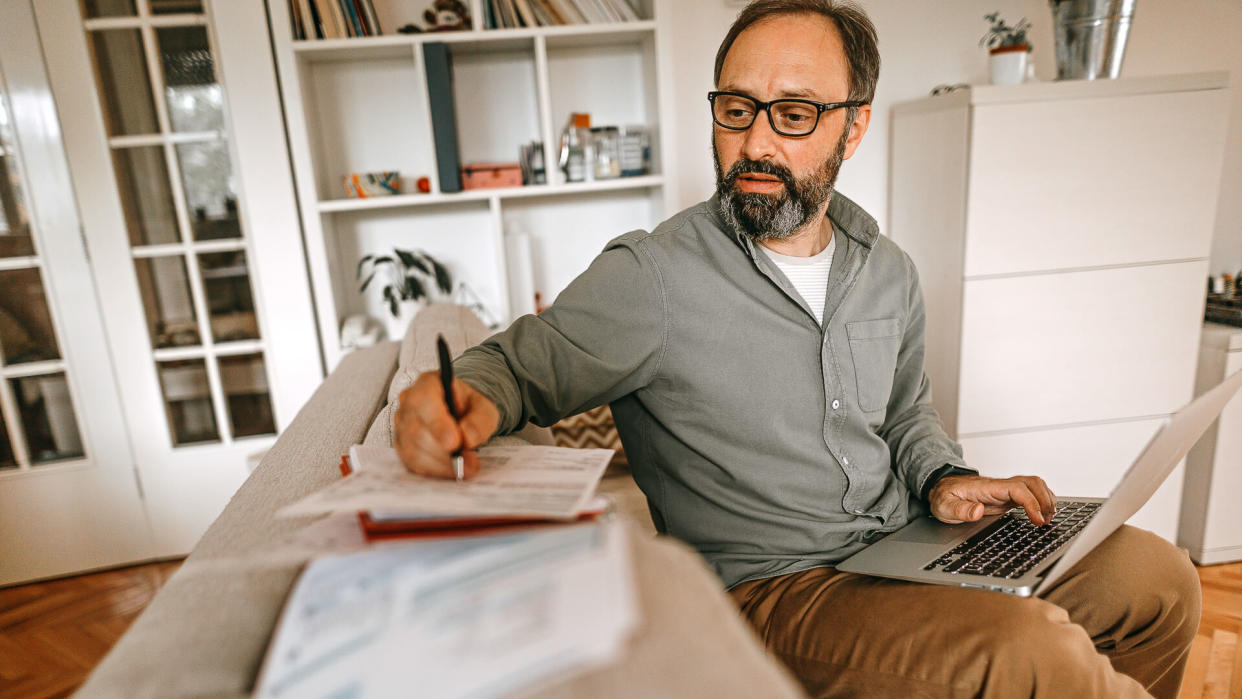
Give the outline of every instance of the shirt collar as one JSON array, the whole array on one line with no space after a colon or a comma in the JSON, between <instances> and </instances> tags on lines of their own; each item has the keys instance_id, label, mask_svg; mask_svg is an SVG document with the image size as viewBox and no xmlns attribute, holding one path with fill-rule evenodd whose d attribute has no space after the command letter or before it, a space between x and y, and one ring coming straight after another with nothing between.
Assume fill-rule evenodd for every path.
<instances>
[{"instance_id":1,"label":"shirt collar","mask_svg":"<svg viewBox=\"0 0 1242 699\"><path fill-rule=\"evenodd\" d=\"M879 235L878 224L872 216L854 202L838 191L833 191L826 214L834 225L846 235L868 249L873 247ZM722 214L718 194L714 193L708 202L708 209L717 220L719 226L725 231L745 250L753 257L754 253L753 241L743 233L735 230L726 223Z\"/></svg>"}]
</instances>

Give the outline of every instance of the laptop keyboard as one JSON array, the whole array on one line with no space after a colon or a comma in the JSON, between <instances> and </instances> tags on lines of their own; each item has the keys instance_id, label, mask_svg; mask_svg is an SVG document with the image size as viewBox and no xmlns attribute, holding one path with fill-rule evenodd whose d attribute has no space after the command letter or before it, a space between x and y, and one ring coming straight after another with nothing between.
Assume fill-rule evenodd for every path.
<instances>
[{"instance_id":1,"label":"laptop keyboard","mask_svg":"<svg viewBox=\"0 0 1242 699\"><path fill-rule=\"evenodd\" d=\"M1042 526L1033 524L1021 508L1013 509L979 532L924 567L926 571L938 570L947 573L981 575L1007 579L1019 578L1059 549L1067 541L1085 526L1098 509L1101 503L1091 502L1066 501L1059 503L1050 525Z\"/></svg>"}]
</instances>

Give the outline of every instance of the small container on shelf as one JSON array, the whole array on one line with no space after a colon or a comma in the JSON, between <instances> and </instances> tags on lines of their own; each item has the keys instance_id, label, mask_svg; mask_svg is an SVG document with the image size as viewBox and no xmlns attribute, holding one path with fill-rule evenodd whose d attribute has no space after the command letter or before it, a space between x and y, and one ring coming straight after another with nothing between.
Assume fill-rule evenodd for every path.
<instances>
[{"instance_id":1,"label":"small container on shelf","mask_svg":"<svg viewBox=\"0 0 1242 699\"><path fill-rule=\"evenodd\" d=\"M591 140L594 147L594 157L591 163L595 180L600 180L618 178L621 174L619 140L617 127L605 126L591 128Z\"/></svg>"},{"instance_id":2,"label":"small container on shelf","mask_svg":"<svg viewBox=\"0 0 1242 699\"><path fill-rule=\"evenodd\" d=\"M366 198L380 196L393 195L399 192L400 175L398 171L383 171L379 172L359 173L350 173L343 178L346 195L351 198Z\"/></svg>"},{"instance_id":3,"label":"small container on shelf","mask_svg":"<svg viewBox=\"0 0 1242 699\"><path fill-rule=\"evenodd\" d=\"M523 185L521 163L512 163L483 163L467 164L462 167L462 184L463 190L509 187L519 187Z\"/></svg>"}]
</instances>

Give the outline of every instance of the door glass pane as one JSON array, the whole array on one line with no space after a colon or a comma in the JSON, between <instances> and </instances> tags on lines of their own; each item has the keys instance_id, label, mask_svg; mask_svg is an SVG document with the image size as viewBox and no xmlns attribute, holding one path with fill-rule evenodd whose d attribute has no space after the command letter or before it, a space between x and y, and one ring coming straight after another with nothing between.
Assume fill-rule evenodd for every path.
<instances>
[{"instance_id":1,"label":"door glass pane","mask_svg":"<svg viewBox=\"0 0 1242 699\"><path fill-rule=\"evenodd\" d=\"M104 102L104 111L110 136L159 133L159 131L140 31L136 29L96 31L88 33L94 54L100 93Z\"/></svg>"},{"instance_id":2,"label":"door glass pane","mask_svg":"<svg viewBox=\"0 0 1242 699\"><path fill-rule=\"evenodd\" d=\"M204 359L189 360L158 362L158 371L174 445L179 446L192 443L220 441L210 395L210 391Z\"/></svg>"},{"instance_id":3,"label":"door glass pane","mask_svg":"<svg viewBox=\"0 0 1242 699\"><path fill-rule=\"evenodd\" d=\"M0 72L0 257L28 256L34 254L28 216L22 192L20 166L18 161L14 135L3 77Z\"/></svg>"},{"instance_id":4,"label":"door glass pane","mask_svg":"<svg viewBox=\"0 0 1242 699\"><path fill-rule=\"evenodd\" d=\"M11 381L21 417L21 423L29 451L32 465L54 461L82 457L84 452L65 373L16 378Z\"/></svg>"},{"instance_id":5,"label":"door glass pane","mask_svg":"<svg viewBox=\"0 0 1242 699\"><path fill-rule=\"evenodd\" d=\"M200 274L203 280L210 317L210 324L214 342L224 342L257 339L259 335L245 252L239 250L215 253L199 254Z\"/></svg>"},{"instance_id":6,"label":"door glass pane","mask_svg":"<svg viewBox=\"0 0 1242 699\"><path fill-rule=\"evenodd\" d=\"M124 210L131 246L175 243L180 241L166 160L163 146L147 146L118 149L114 151L114 163L122 206Z\"/></svg>"},{"instance_id":7,"label":"door glass pane","mask_svg":"<svg viewBox=\"0 0 1242 699\"><path fill-rule=\"evenodd\" d=\"M262 354L220 357L219 361L220 373L234 437L242 437L266 434L275 434L276 430L272 413L264 361Z\"/></svg>"},{"instance_id":8,"label":"door glass pane","mask_svg":"<svg viewBox=\"0 0 1242 699\"><path fill-rule=\"evenodd\" d=\"M203 13L201 0L149 0L149 4L152 14Z\"/></svg>"},{"instance_id":9,"label":"door glass pane","mask_svg":"<svg viewBox=\"0 0 1242 699\"><path fill-rule=\"evenodd\" d=\"M191 295L184 258L178 254L172 256L139 259L135 261L138 279L153 348L181 347L199 345L201 341Z\"/></svg>"},{"instance_id":10,"label":"door glass pane","mask_svg":"<svg viewBox=\"0 0 1242 699\"><path fill-rule=\"evenodd\" d=\"M136 12L134 0L82 0L83 13L88 18L127 16L134 16Z\"/></svg>"},{"instance_id":11,"label":"door glass pane","mask_svg":"<svg viewBox=\"0 0 1242 699\"><path fill-rule=\"evenodd\" d=\"M206 240L241 237L234 182L227 142L221 140L215 141L176 145L188 210L190 214L195 240Z\"/></svg>"},{"instance_id":12,"label":"door glass pane","mask_svg":"<svg viewBox=\"0 0 1242 699\"><path fill-rule=\"evenodd\" d=\"M12 365L22 363L58 359L60 354L39 268L0 271L0 347L4 364Z\"/></svg>"},{"instance_id":13,"label":"door glass pane","mask_svg":"<svg viewBox=\"0 0 1242 699\"><path fill-rule=\"evenodd\" d=\"M0 471L10 469L14 469L18 468L13 448L9 439L6 426L2 416L0 416Z\"/></svg>"},{"instance_id":14,"label":"door glass pane","mask_svg":"<svg viewBox=\"0 0 1242 699\"><path fill-rule=\"evenodd\" d=\"M162 27L156 31L163 66L166 97L172 131L213 131L224 129L222 92L215 76L213 61L205 26Z\"/></svg>"}]
</instances>

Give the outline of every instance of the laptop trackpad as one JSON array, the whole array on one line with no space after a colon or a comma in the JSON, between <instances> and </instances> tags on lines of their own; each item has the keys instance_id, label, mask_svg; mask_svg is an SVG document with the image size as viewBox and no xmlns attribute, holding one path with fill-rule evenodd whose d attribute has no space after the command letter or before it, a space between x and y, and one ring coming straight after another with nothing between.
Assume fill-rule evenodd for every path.
<instances>
[{"instance_id":1,"label":"laptop trackpad","mask_svg":"<svg viewBox=\"0 0 1242 699\"><path fill-rule=\"evenodd\" d=\"M929 517L920 519L899 533L899 541L923 544L949 544L962 537L970 535L982 528L994 518L988 518L984 521L958 525L948 525Z\"/></svg>"}]
</instances>

